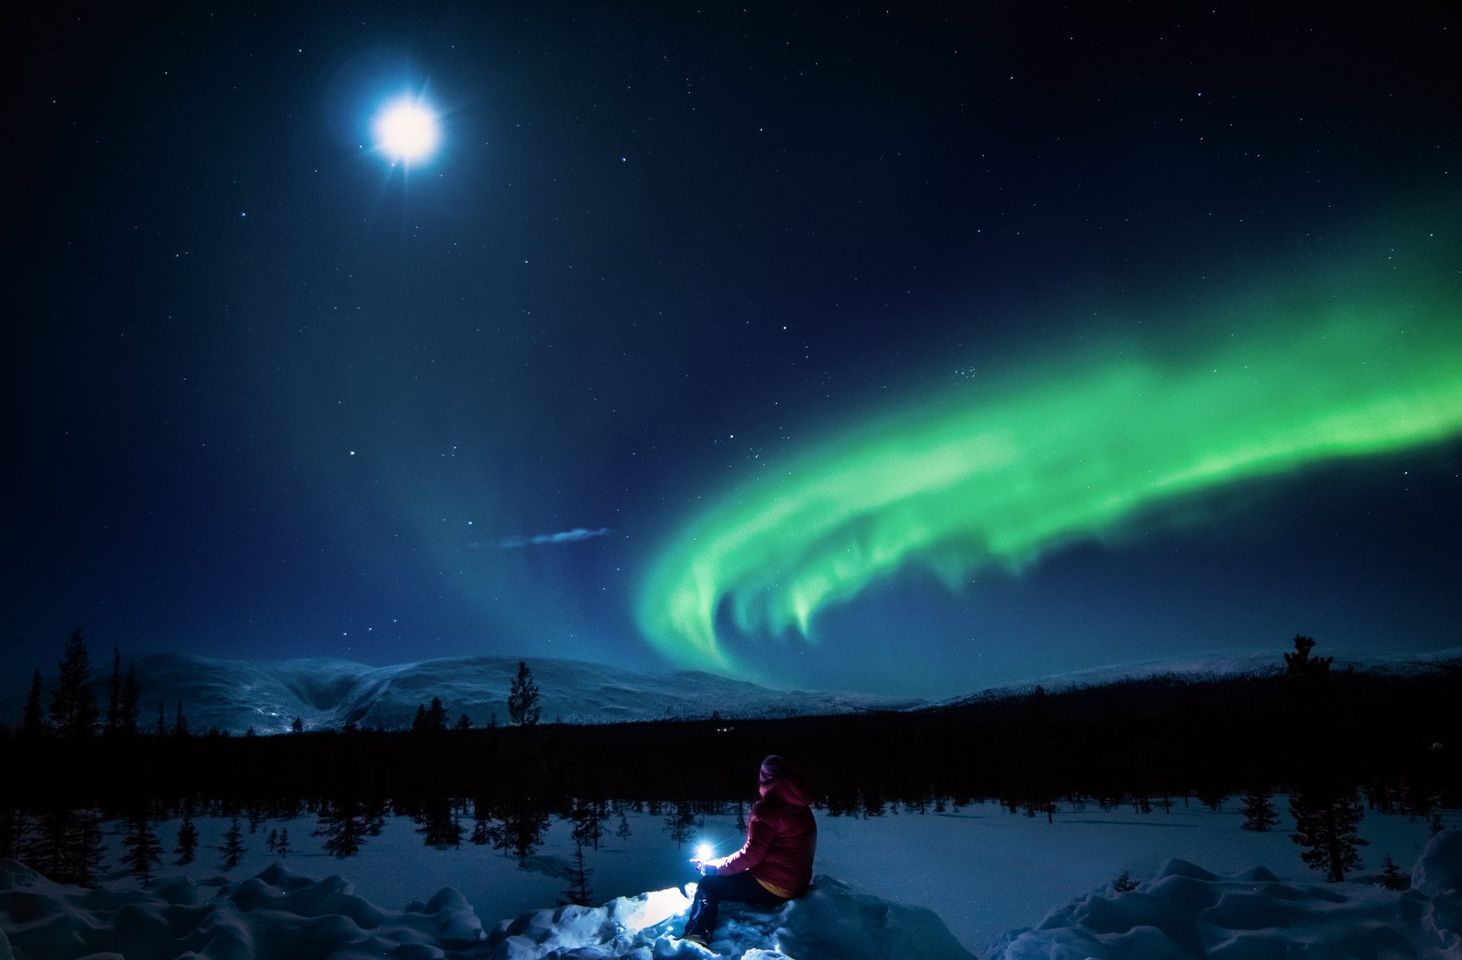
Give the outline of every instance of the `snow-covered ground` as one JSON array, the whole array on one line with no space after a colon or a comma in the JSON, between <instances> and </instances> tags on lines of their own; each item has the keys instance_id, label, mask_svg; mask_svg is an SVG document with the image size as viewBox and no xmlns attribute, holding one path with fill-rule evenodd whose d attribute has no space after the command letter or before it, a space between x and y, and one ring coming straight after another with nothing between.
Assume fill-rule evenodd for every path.
<instances>
[{"instance_id":1,"label":"snow-covered ground","mask_svg":"<svg viewBox=\"0 0 1462 960\"><path fill-rule=\"evenodd\" d=\"M194 881L177 875L144 890L106 885L91 891L54 884L13 861L0 861L0 960L108 960L182 956L215 960L362 960L367 957L517 960L628 958L635 960L699 960L714 955L751 960L967 960L971 957L930 910L891 903L822 874L809 895L769 914L728 909L708 950L674 937L694 888L664 888L594 906L542 909L484 928L461 893L445 886L424 902L410 901L398 913L359 897L339 876L312 880L274 863L251 879ZM1036 928L1008 933L982 954L983 960L1148 960L1152 958L1211 957L1238 960L1297 957L1452 960L1462 955L1462 834L1447 831L1430 841L1411 872L1412 890L1401 892L1355 883L1286 882L1261 867L1223 878L1182 860L1171 860L1133 892L1097 891L1051 911Z\"/></svg>"},{"instance_id":2,"label":"snow-covered ground","mask_svg":"<svg viewBox=\"0 0 1462 960\"><path fill-rule=\"evenodd\" d=\"M878 916L905 929L920 929L920 943L940 943L929 910L951 934L950 949L979 955L1011 929L1036 927L1052 908L1077 901L1042 931L1008 942L1012 957L1030 956L1038 943L1078 943L1130 918L1139 927L1151 911L1171 911L1211 898L1231 911L1246 883L1265 895L1297 902L1307 924L1323 926L1327 915L1348 922L1420 922L1417 903L1362 885L1328 885L1302 864L1285 828L1264 835L1242 832L1232 803L1221 813L1177 804L1170 813L1063 809L1053 825L982 804L941 815L890 814L866 819L819 817L819 893L770 926L753 918L730 928L725 948L770 949L777 943L796 958L859 956L834 951L812 935L845 914L861 917L850 936L866 941ZM440 851L424 847L411 821L397 818L350 860L326 858L310 834L313 820L267 821L244 840L250 849L225 880L216 850L228 822L200 819L200 860L187 868L165 866L146 897L155 899L187 877L202 901L269 868L268 831L288 826L294 850L284 864L303 877L345 876L359 896L403 930L419 930L446 907L456 924L467 907L489 933L503 920L560 902L568 885L573 848L566 823L551 826L541 850L524 865L482 846ZM629 813L630 838L620 839L612 816L600 850L585 852L595 903L670 889L694 879L685 860L691 855L666 838L662 817ZM1372 812L1360 826L1372 875L1387 853L1407 870L1417 862L1429 838L1427 824ZM1102 905L1110 881L1125 868L1138 878L1183 877L1153 880L1137 892L1155 903L1129 895L1121 912ZM730 816L708 818L696 834L725 852L740 841ZM339 882L312 886L280 875L260 881L274 891L314 890L314 898L344 894ZM16 913L12 893L0 893L0 929L12 932L53 890ZM1209 880L1167 861L1176 858L1235 879ZM116 869L105 880L114 897L136 886ZM558 929L550 914L537 913L523 930ZM515 946L536 957L548 949L534 934ZM1089 945L1039 956L1104 956ZM1102 947L1113 957L1148 934L1141 934ZM1288 882L1270 888L1260 874L1242 873L1259 866ZM169 850L175 841L176 820L159 830ZM110 863L117 864L122 849L120 835L112 835ZM655 954L671 948L642 938L633 942ZM682 893L661 892L657 905L675 904ZM595 914L580 925L601 929L606 915ZM432 895L445 886L455 891L433 906ZM1444 915L1449 898L1429 895ZM424 901L430 909L406 910L411 901ZM1209 892L1185 899L1196 883ZM1450 810L1445 821L1456 828L1460 817ZM891 950L878 956L921 956ZM960 956L948 950L923 956ZM113 914L95 922L119 923ZM1343 894L1340 908L1329 897Z\"/></svg>"}]
</instances>

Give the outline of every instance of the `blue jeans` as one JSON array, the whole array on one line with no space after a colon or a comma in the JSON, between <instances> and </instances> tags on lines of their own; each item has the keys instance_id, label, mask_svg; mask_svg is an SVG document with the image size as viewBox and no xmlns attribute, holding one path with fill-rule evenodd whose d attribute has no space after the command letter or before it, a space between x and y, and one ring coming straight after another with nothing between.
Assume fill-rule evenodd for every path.
<instances>
[{"instance_id":1,"label":"blue jeans","mask_svg":"<svg viewBox=\"0 0 1462 960\"><path fill-rule=\"evenodd\" d=\"M776 908L787 901L762 887L747 871L735 874L705 876L700 880L687 920L683 936L697 936L708 941L717 923L719 902L723 901L740 902L762 908Z\"/></svg>"}]
</instances>

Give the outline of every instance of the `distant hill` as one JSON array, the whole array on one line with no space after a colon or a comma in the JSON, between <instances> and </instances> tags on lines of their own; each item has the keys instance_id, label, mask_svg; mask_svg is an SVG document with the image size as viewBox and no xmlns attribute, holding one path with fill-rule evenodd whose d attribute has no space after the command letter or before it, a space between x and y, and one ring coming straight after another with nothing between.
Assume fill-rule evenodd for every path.
<instances>
[{"instance_id":1,"label":"distant hill","mask_svg":"<svg viewBox=\"0 0 1462 960\"><path fill-rule=\"evenodd\" d=\"M409 728L418 706L440 696L451 724L465 713L475 726L507 722L506 697L517 669L518 657L444 658L379 667L343 660L316 658L274 661L243 661L171 653L146 656L135 663L142 690L141 726L148 731L155 727L159 702L164 705L165 722L171 727L177 702L181 701L191 730L201 733L213 728L240 734L251 727L259 734L285 732L297 715L309 730L340 727L348 723L390 729ZM1052 692L1168 675L1197 678L1271 674L1283 668L1280 648L1257 652L1216 652L1114 665L1032 679L934 703L850 693L782 691L702 672L645 672L568 659L534 658L528 661L541 692L542 723L586 724L704 718L716 713L728 719L834 715L865 711L951 707L1023 696L1039 685ZM1334 669L1393 675L1429 671L1462 662L1462 648L1409 657L1336 656ZM26 689L14 688L0 698L0 723L17 723ZM94 670L93 688L103 712L108 701L109 663ZM42 675L48 691L54 675Z\"/></svg>"},{"instance_id":2,"label":"distant hill","mask_svg":"<svg viewBox=\"0 0 1462 960\"><path fill-rule=\"evenodd\" d=\"M1246 651L1214 651L1122 663L1035 678L1017 683L991 687L974 694L946 699L930 706L944 707L1030 694L1038 685L1048 692L1107 685L1119 682L1167 676L1191 679L1273 675L1284 671L1281 647L1270 649ZM1431 672L1451 666L1462 665L1462 646L1419 654L1394 656L1339 652L1317 648L1316 656L1334 656L1332 670L1341 671L1351 669L1373 675L1400 676Z\"/></svg>"},{"instance_id":3,"label":"distant hill","mask_svg":"<svg viewBox=\"0 0 1462 960\"><path fill-rule=\"evenodd\" d=\"M520 659L515 657L446 658L379 667L343 660L317 658L263 662L219 659L170 653L146 656L135 662L142 693L141 725L146 731L155 727L159 703L164 704L164 721L171 727L177 702L181 701L190 729L201 733L211 728L240 733L251 727L260 734L288 731L294 717L301 717L307 729L337 728L350 721L364 727L409 728L418 706L440 696L452 724L464 713L475 726L507 722L506 698ZM712 716L772 718L918 706L923 702L849 694L771 690L758 685L701 672L649 673L566 659L533 658L528 662L541 692L542 721L587 724ZM16 724L26 692L22 689L0 698L0 721ZM93 688L103 713L109 698L110 664L94 672ZM48 686L55 677L42 675Z\"/></svg>"}]
</instances>

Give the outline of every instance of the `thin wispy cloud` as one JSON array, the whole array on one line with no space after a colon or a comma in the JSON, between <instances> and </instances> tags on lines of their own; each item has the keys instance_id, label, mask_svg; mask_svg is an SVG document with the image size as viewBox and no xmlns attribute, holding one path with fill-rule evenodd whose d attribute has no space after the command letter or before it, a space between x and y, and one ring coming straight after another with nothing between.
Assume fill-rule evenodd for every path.
<instances>
[{"instance_id":1,"label":"thin wispy cloud","mask_svg":"<svg viewBox=\"0 0 1462 960\"><path fill-rule=\"evenodd\" d=\"M606 527L591 529L580 527L566 531L528 536L510 536L498 540L498 547L505 549L512 549L530 546L559 544L577 542L607 535L611 529Z\"/></svg>"}]
</instances>

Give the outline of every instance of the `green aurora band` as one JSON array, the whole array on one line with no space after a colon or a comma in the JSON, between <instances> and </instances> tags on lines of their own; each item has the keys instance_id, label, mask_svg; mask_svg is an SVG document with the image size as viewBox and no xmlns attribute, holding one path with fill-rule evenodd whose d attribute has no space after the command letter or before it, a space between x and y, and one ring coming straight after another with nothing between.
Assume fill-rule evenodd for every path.
<instances>
[{"instance_id":1,"label":"green aurora band","mask_svg":"<svg viewBox=\"0 0 1462 960\"><path fill-rule=\"evenodd\" d=\"M903 568L920 564L954 589L984 568L1020 571L1054 549L1081 539L1117 537L1137 517L1225 486L1328 461L1384 454L1438 442L1462 433L1462 311L1456 289L1433 273L1428 296L1388 275L1355 295L1311 297L1304 306L1258 298L1235 308L1248 310L1249 326L1205 324L1221 331L1203 349L1174 351L1114 344L1086 356L1026 365L1003 382L858 427L776 473L752 479L688 522L656 557L643 582L637 617L645 634L660 651L680 664L730 671L733 661L717 635L717 620L725 611L743 633L796 631L809 639L813 615ZM1439 275L1455 282L1455 265Z\"/></svg>"}]
</instances>

